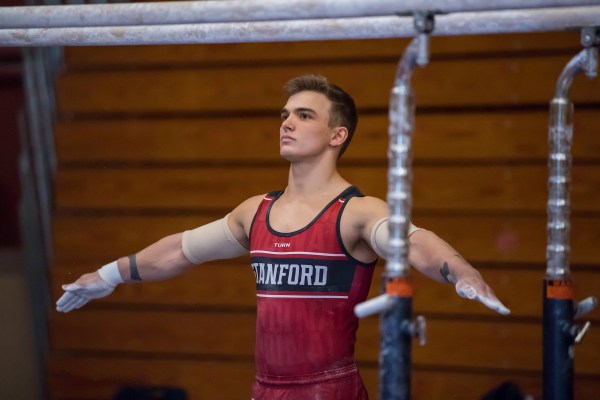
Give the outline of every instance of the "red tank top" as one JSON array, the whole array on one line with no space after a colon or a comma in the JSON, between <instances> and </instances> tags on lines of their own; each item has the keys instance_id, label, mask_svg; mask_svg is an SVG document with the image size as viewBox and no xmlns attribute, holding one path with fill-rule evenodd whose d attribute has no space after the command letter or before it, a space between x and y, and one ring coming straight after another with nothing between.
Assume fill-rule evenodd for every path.
<instances>
[{"instance_id":1,"label":"red tank top","mask_svg":"<svg viewBox=\"0 0 600 400\"><path fill-rule=\"evenodd\" d=\"M354 362L354 347L358 322L353 312L354 305L366 299L370 286L375 263L364 264L353 258L343 246L339 226L342 213L350 197L363 196L356 187L350 187L331 201L311 223L302 229L289 233L276 232L269 224L270 209L283 192L273 192L266 195L260 204L253 220L250 232L251 265L256 277L257 298L256 365L258 373L282 376L296 376L316 373L345 366Z\"/></svg>"}]
</instances>

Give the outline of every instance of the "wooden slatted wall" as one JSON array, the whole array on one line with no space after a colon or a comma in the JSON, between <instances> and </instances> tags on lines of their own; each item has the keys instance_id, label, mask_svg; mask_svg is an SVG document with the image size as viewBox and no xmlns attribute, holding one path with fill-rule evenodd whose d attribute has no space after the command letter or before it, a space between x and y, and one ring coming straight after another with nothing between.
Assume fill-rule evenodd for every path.
<instances>
[{"instance_id":1,"label":"wooden slatted wall","mask_svg":"<svg viewBox=\"0 0 600 400\"><path fill-rule=\"evenodd\" d=\"M59 121L55 127L59 167L55 180L54 249L51 283L55 299L60 296L59 285L118 257L135 252L163 236L220 218L246 197L284 187L288 168L278 157L278 112L284 103L281 87L288 78L307 72L324 74L354 95L362 115L355 140L342 160L341 172L367 194L384 197L386 188L387 103L397 61L407 40L370 40L329 42L66 49L66 64L58 82ZM414 348L413 399L476 399L506 380L516 381L525 393L541 395L541 284L545 267L545 212L548 103L561 68L580 49L577 33L545 34L434 38L431 65L413 74L418 107L414 154L414 222L443 236L479 269L513 313L504 318L475 303L458 298L452 288L416 276L415 313L428 317L428 345ZM114 295L67 315L50 312L51 351L49 386L52 399L108 399L124 384L169 384L185 387L191 399L248 399L253 378L254 305L253 276L246 259L208 264L172 281L120 286ZM579 297L600 293L600 201L600 79L591 82L581 75L570 90L576 105L572 199L572 262ZM594 328L576 351L577 399L593 399L600 389L600 334ZM356 355L372 397L377 398L378 320L370 318L361 323ZM589 314L594 324L600 322L599 311ZM378 294L377 275L370 295Z\"/></svg>"}]
</instances>

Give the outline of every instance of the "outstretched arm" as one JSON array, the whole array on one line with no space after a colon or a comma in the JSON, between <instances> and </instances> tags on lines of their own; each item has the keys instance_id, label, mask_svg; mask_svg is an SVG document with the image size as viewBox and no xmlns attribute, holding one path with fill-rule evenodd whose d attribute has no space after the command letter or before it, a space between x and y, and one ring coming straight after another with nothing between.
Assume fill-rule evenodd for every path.
<instances>
[{"instance_id":1,"label":"outstretched arm","mask_svg":"<svg viewBox=\"0 0 600 400\"><path fill-rule=\"evenodd\" d=\"M118 284L129 282L163 280L179 275L194 265L218 259L234 258L247 253L248 240L247 232L251 218L261 195L244 202L224 218L192 230L168 236L147 247L136 254L121 258L106 265L94 272L84 274L74 282L61 286L65 292L56 304L58 311L65 312L80 308L93 299L104 297L112 293Z\"/></svg>"},{"instance_id":2,"label":"outstretched arm","mask_svg":"<svg viewBox=\"0 0 600 400\"><path fill-rule=\"evenodd\" d=\"M178 275L193 265L185 256L182 250L182 232L164 238L142 250L136 254L120 258L104 266L98 270L83 275L73 283L63 285L62 288L65 292L56 304L58 312L66 312L80 308L93 299L104 297L112 293L117 285L121 283L148 280L160 280Z\"/></svg>"},{"instance_id":3,"label":"outstretched arm","mask_svg":"<svg viewBox=\"0 0 600 400\"><path fill-rule=\"evenodd\" d=\"M437 281L454 284L457 292L461 297L476 300L493 310L505 315L510 313L509 309L504 306L498 299L491 288L484 280L480 273L474 268L454 249L447 243L431 231L421 229L414 232L409 238L409 263L425 275Z\"/></svg>"},{"instance_id":4,"label":"outstretched arm","mask_svg":"<svg viewBox=\"0 0 600 400\"><path fill-rule=\"evenodd\" d=\"M433 280L454 284L458 294L462 297L479 301L489 308L502 314L510 314L509 310L498 300L493 291L484 280L479 272L475 269L455 250L447 243L433 232L418 228L410 224L409 231L409 243L408 260L409 264ZM381 258L387 258L389 251L389 231L387 219L388 212L386 203L379 199L367 197L355 207L356 214L363 223L358 225L361 230L361 237Z\"/></svg>"}]
</instances>

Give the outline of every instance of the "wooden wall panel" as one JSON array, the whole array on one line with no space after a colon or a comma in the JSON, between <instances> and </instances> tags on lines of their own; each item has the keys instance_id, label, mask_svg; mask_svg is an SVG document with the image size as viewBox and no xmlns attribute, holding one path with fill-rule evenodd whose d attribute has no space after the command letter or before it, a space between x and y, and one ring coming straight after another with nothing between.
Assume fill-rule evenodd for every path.
<instances>
[{"instance_id":1,"label":"wooden wall panel","mask_svg":"<svg viewBox=\"0 0 600 400\"><path fill-rule=\"evenodd\" d=\"M211 361L184 359L160 359L126 356L120 358L117 364L111 356L76 355L63 354L54 356L51 361L50 380L50 387L53 394L52 400L63 400L76 398L90 400L108 400L122 385L173 385L187 388L191 400L222 399L247 399L249 395L249 387L253 379L253 362L244 360L228 361ZM524 394L540 395L541 391L541 378L534 374L521 373L500 375L493 370L466 371L458 369L452 370L427 368L417 365L413 370L413 399L471 400L479 398L505 381L511 381L517 384ZM597 384L593 379L581 377L575 389L576 399L593 399L597 392ZM378 375L376 368L369 365L361 365L361 373L372 398L376 398ZM72 385L63 385L65 381L72 382Z\"/></svg>"},{"instance_id":2,"label":"wooden wall panel","mask_svg":"<svg viewBox=\"0 0 600 400\"><path fill-rule=\"evenodd\" d=\"M283 105L282 85L291 77L311 71L327 76L353 94L359 109L385 109L388 105L389 91L394 79L396 61L368 63L368 67L361 63L337 64L311 64L295 66L260 66L208 68L203 70L191 69L100 72L74 72L59 77L57 97L59 112L69 116L76 113L155 113L261 111L277 112ZM532 57L497 59L443 60L415 73L414 86L420 107L511 106L538 104L546 104L552 96L556 80L569 58L562 56ZM575 80L571 91L573 100L579 102L595 102L600 88L598 81Z\"/></svg>"},{"instance_id":3,"label":"wooden wall panel","mask_svg":"<svg viewBox=\"0 0 600 400\"><path fill-rule=\"evenodd\" d=\"M486 214L460 215L452 217L422 216L415 215L414 219L415 223L435 232L452 244L470 259L469 255L473 256L473 262L493 262L503 264L512 262L523 263L545 263L546 233L546 217L518 216L491 216ZM571 217L572 224L571 243L572 248L571 259L573 264L583 264L594 265L598 255L594 244L600 237L600 220L586 216L578 217Z\"/></svg>"},{"instance_id":4,"label":"wooden wall panel","mask_svg":"<svg viewBox=\"0 0 600 400\"><path fill-rule=\"evenodd\" d=\"M274 113L269 117L170 119L144 119L59 122L56 127L56 142L60 163L93 163L102 166L124 163L198 163L283 162L279 154L279 117ZM473 161L491 163L503 160L545 163L547 157L548 111L509 113L422 114L417 117L414 139L414 162L418 164L429 162L458 162ZM356 134L342 160L342 164L370 161L385 164L388 138L388 119L384 114L361 116ZM582 110L575 113L575 135L573 147L574 162L596 160L600 157L600 137L597 133L597 122L600 118L598 110Z\"/></svg>"},{"instance_id":5,"label":"wooden wall panel","mask_svg":"<svg viewBox=\"0 0 600 400\"><path fill-rule=\"evenodd\" d=\"M71 315L59 313L53 315L51 320L50 339L52 347L57 350L79 351L88 350L107 352L115 351L170 355L197 355L238 356L252 357L254 353L254 325L255 315L251 312L225 312L221 310L198 312L189 312L166 309L162 310L154 308L125 310L101 310L86 308L75 311Z\"/></svg>"},{"instance_id":6,"label":"wooden wall panel","mask_svg":"<svg viewBox=\"0 0 600 400\"><path fill-rule=\"evenodd\" d=\"M155 309L123 311L84 309L69 315L58 314L53 317L50 334L51 344L54 349L62 351L86 351L136 353L146 353L169 356L180 355L251 358L254 353L254 312L226 312L222 310L211 312L196 312L164 311ZM441 318L433 316L427 319L427 346L413 346L413 359L416 364L466 368L498 368L508 370L536 371L540 369L542 357L539 343L541 336L541 323L511 321L507 323L502 321L500 317L479 321L465 320L457 318ZM379 323L377 317L362 320L356 346L356 359L365 362L377 362L379 354ZM578 346L577 359L577 372L585 374L600 374L600 365L596 361L600 346L600 335L590 335ZM143 340L139 339L143 331Z\"/></svg>"},{"instance_id":7,"label":"wooden wall panel","mask_svg":"<svg viewBox=\"0 0 600 400\"><path fill-rule=\"evenodd\" d=\"M228 44L164 46L69 47L64 50L68 70L88 69L126 68L133 66L139 68L172 65L207 65L231 63L287 63L300 61L305 62L309 61L318 62L337 60L374 59L387 58L397 60L410 39L377 39L375 40L340 41L323 41L316 45L312 42L250 43L233 45ZM490 35L464 37L459 41L452 37L437 37L431 41L431 53L434 60L439 56L474 55L498 56L499 53L510 54L532 51L573 52L579 50L579 34L575 32L554 32L556 33L532 34Z\"/></svg>"},{"instance_id":8,"label":"wooden wall panel","mask_svg":"<svg viewBox=\"0 0 600 400\"><path fill-rule=\"evenodd\" d=\"M58 353L50 359L49 385L53 400L79 399L94 400L112 400L119 387L131 385L158 385L182 387L186 388L190 400L223 399L250 399L250 388L254 378L254 365L252 361L240 359L233 362L224 360L212 361L181 358L163 359L128 356L94 356L62 354Z\"/></svg>"},{"instance_id":9,"label":"wooden wall panel","mask_svg":"<svg viewBox=\"0 0 600 400\"><path fill-rule=\"evenodd\" d=\"M54 258L50 280L54 300L61 295L60 285L117 257L137 251L164 236L218 219L247 196L285 187L287 164L279 159L277 142L283 83L296 73L323 73L353 94L362 112L356 139L341 162L341 173L368 194L385 198L387 127L387 103L396 63L407 39L227 45L67 48L65 68L58 82L59 119L55 128L59 169L55 177ZM441 235L475 265L513 313L508 317L499 316L481 305L455 296L454 289L416 274L414 312L428 317L429 344L414 350L413 399L474 399L509 378L538 398L541 391L541 282L545 267L545 217L548 102L562 67L580 49L578 33L562 33L433 38L432 64L414 74L417 108L414 150L414 222ZM170 384L186 388L191 399L217 398L248 399L253 372L254 307L253 276L245 257L194 268L190 273L169 281L120 286L114 294L67 315L49 312L50 339L49 386L51 399L109 399L119 385L131 384ZM577 298L600 293L600 209L600 135L600 81L577 77L570 92L576 103L572 197L572 258ZM593 399L600 389L599 338L593 329L576 351L576 398ZM377 397L378 326L375 318L362 321L356 354L372 398ZM381 262L372 284L371 296L378 294ZM596 325L600 320L598 309L587 316Z\"/></svg>"},{"instance_id":10,"label":"wooden wall panel","mask_svg":"<svg viewBox=\"0 0 600 400\"><path fill-rule=\"evenodd\" d=\"M60 170L56 176L56 206L60 209L143 209L178 208L195 210L202 209L231 209L249 197L285 188L289 167L285 165L260 167L152 168L78 168ZM413 191L415 210L492 211L511 211L544 212L546 208L547 188L547 167L535 165L499 166L495 165L477 167L455 165L442 168L431 166L415 166L413 170ZM600 210L600 166L595 165L573 166L571 190L573 212L592 212ZM341 174L360 188L366 194L385 199L386 187L386 168L377 166L347 166L340 169Z\"/></svg>"}]
</instances>

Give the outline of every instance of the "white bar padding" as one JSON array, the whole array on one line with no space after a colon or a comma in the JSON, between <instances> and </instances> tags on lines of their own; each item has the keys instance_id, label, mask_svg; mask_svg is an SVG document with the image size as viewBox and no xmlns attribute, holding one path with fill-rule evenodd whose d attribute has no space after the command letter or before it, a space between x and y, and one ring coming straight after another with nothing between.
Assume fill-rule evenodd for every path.
<instances>
[{"instance_id":1,"label":"white bar padding","mask_svg":"<svg viewBox=\"0 0 600 400\"><path fill-rule=\"evenodd\" d=\"M389 236L388 217L385 217L376 222L371 232L371 236L370 240L372 249L382 258L387 259L390 253L389 248ZM415 232L423 229L416 226L409 222L409 226L408 233L407 237L409 237Z\"/></svg>"},{"instance_id":2,"label":"white bar padding","mask_svg":"<svg viewBox=\"0 0 600 400\"><path fill-rule=\"evenodd\" d=\"M242 246L233 235L227 224L229 213L224 218L202 226L192 230L188 230L183 233L182 240L182 249L185 256L189 261L195 264L199 264L214 260L235 258L248 253L249 250Z\"/></svg>"},{"instance_id":3,"label":"white bar padding","mask_svg":"<svg viewBox=\"0 0 600 400\"><path fill-rule=\"evenodd\" d=\"M113 286L120 284L125 282L124 281L120 274L118 267L117 260L105 265L98 270L100 277L107 283Z\"/></svg>"}]
</instances>

